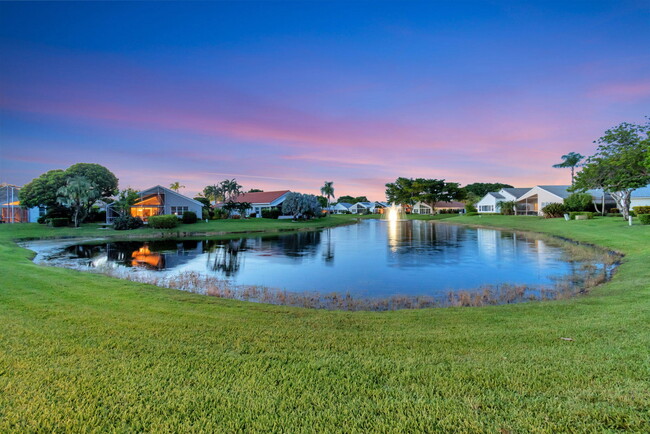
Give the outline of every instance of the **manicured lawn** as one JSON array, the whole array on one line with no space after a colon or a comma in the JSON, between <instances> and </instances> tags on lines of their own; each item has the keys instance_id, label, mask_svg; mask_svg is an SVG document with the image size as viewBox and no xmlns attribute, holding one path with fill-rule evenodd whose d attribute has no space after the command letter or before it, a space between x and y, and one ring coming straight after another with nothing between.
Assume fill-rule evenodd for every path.
<instances>
[{"instance_id":1,"label":"manicured lawn","mask_svg":"<svg viewBox=\"0 0 650 434\"><path fill-rule=\"evenodd\" d=\"M51 229L27 225L0 225L0 431L154 430L159 431L450 431L650 431L650 227L628 226L622 219L604 218L586 221L543 220L531 217L452 217L448 221L552 233L609 247L627 254L613 280L587 295L569 300L476 308L452 308L377 313L320 311L257 304L200 296L68 270L37 266L29 261L30 253L11 242L14 238L68 235L95 236L100 230L88 227L80 229ZM204 231L285 229L290 222L210 222Z\"/></svg>"}]
</instances>

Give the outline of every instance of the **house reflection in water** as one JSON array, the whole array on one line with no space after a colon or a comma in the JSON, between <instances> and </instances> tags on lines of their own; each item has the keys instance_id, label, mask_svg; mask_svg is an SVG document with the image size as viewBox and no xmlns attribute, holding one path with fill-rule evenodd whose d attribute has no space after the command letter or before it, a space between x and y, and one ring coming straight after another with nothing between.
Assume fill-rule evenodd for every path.
<instances>
[{"instance_id":1,"label":"house reflection in water","mask_svg":"<svg viewBox=\"0 0 650 434\"><path fill-rule=\"evenodd\" d=\"M142 267L154 269L161 270L165 268L165 256L158 252L152 252L149 248L148 244L145 244L137 250L132 253L131 265L134 267Z\"/></svg>"}]
</instances>

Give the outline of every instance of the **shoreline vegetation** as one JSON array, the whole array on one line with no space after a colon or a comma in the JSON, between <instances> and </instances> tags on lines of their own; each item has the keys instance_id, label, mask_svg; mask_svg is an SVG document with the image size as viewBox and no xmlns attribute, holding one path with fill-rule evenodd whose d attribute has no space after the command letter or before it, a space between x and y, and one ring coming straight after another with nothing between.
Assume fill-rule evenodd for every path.
<instances>
[{"instance_id":1,"label":"shoreline vegetation","mask_svg":"<svg viewBox=\"0 0 650 434\"><path fill-rule=\"evenodd\" d=\"M449 222L554 235L626 254L611 280L592 289L586 297L485 307L406 310L383 312L319 310L251 303L199 295L59 268L38 266L30 261L30 252L17 246L13 240L42 236L29 225L0 226L0 271L4 277L0 295L0 320L5 325L0 337L0 431L51 430L227 430L268 430L279 425L288 430L409 431L425 430L504 431L551 431L650 430L650 365L646 356L650 343L650 256L648 228L609 217L578 221L496 216L452 217ZM99 229L62 229L61 235L98 236ZM60 228L41 229L46 238Z\"/></svg>"}]
</instances>

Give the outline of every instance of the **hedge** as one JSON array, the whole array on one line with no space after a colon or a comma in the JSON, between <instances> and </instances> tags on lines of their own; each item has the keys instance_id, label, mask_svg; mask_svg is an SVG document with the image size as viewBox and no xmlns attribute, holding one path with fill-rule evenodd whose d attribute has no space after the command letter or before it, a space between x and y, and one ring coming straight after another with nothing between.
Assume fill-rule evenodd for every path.
<instances>
[{"instance_id":1,"label":"hedge","mask_svg":"<svg viewBox=\"0 0 650 434\"><path fill-rule=\"evenodd\" d=\"M634 211L636 215L645 215L650 214L650 206L635 206L637 207L633 207L633 211Z\"/></svg>"},{"instance_id":2,"label":"hedge","mask_svg":"<svg viewBox=\"0 0 650 434\"><path fill-rule=\"evenodd\" d=\"M282 212L277 208L274 208L270 209L263 209L261 212L262 217L265 218L274 219L278 219L282 214Z\"/></svg>"},{"instance_id":3,"label":"hedge","mask_svg":"<svg viewBox=\"0 0 650 434\"><path fill-rule=\"evenodd\" d=\"M129 230L136 229L141 227L145 224L140 217L136 217L128 215L118 217L113 220L113 230Z\"/></svg>"},{"instance_id":4,"label":"hedge","mask_svg":"<svg viewBox=\"0 0 650 434\"><path fill-rule=\"evenodd\" d=\"M153 216L149 217L148 221L149 227L159 229L166 229L173 228L177 227L179 223L179 218L175 215L161 215L157 216Z\"/></svg>"},{"instance_id":5,"label":"hedge","mask_svg":"<svg viewBox=\"0 0 650 434\"><path fill-rule=\"evenodd\" d=\"M575 220L576 216L580 215L584 215L587 216L587 219L593 219L594 215L594 212L569 212L569 215L571 220Z\"/></svg>"},{"instance_id":6,"label":"hedge","mask_svg":"<svg viewBox=\"0 0 650 434\"><path fill-rule=\"evenodd\" d=\"M466 212L465 215L468 216L476 216L480 214L477 212Z\"/></svg>"},{"instance_id":7,"label":"hedge","mask_svg":"<svg viewBox=\"0 0 650 434\"><path fill-rule=\"evenodd\" d=\"M185 211L182 216L182 220L184 224L192 224L196 223L198 219L196 213L191 211Z\"/></svg>"},{"instance_id":8,"label":"hedge","mask_svg":"<svg viewBox=\"0 0 650 434\"><path fill-rule=\"evenodd\" d=\"M67 218L50 218L49 221L50 226L55 227L64 227L69 225L70 220Z\"/></svg>"},{"instance_id":9,"label":"hedge","mask_svg":"<svg viewBox=\"0 0 650 434\"><path fill-rule=\"evenodd\" d=\"M559 218L563 216L566 211L565 206L561 203L551 203L542 208L542 211L545 218Z\"/></svg>"},{"instance_id":10,"label":"hedge","mask_svg":"<svg viewBox=\"0 0 650 434\"><path fill-rule=\"evenodd\" d=\"M650 225L650 214L640 214L638 217L641 224L644 225Z\"/></svg>"}]
</instances>

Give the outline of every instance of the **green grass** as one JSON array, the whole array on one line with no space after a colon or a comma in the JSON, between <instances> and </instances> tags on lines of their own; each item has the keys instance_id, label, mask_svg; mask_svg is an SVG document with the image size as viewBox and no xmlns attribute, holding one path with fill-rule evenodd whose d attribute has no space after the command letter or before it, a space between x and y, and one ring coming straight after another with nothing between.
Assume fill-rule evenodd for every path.
<instances>
[{"instance_id":1,"label":"green grass","mask_svg":"<svg viewBox=\"0 0 650 434\"><path fill-rule=\"evenodd\" d=\"M625 259L612 281L583 296L569 300L476 308L452 308L377 313L321 311L256 304L201 296L64 269L37 266L30 262L31 254L10 240L23 237L97 235L97 228L53 229L23 225L0 226L0 431L272 431L500 431L524 432L650 430L650 227L629 226L620 218L602 218L584 221L544 220L531 217L482 216L449 218L451 222L510 228L556 234L625 252ZM205 231L287 229L278 222L211 222Z\"/></svg>"}]
</instances>

